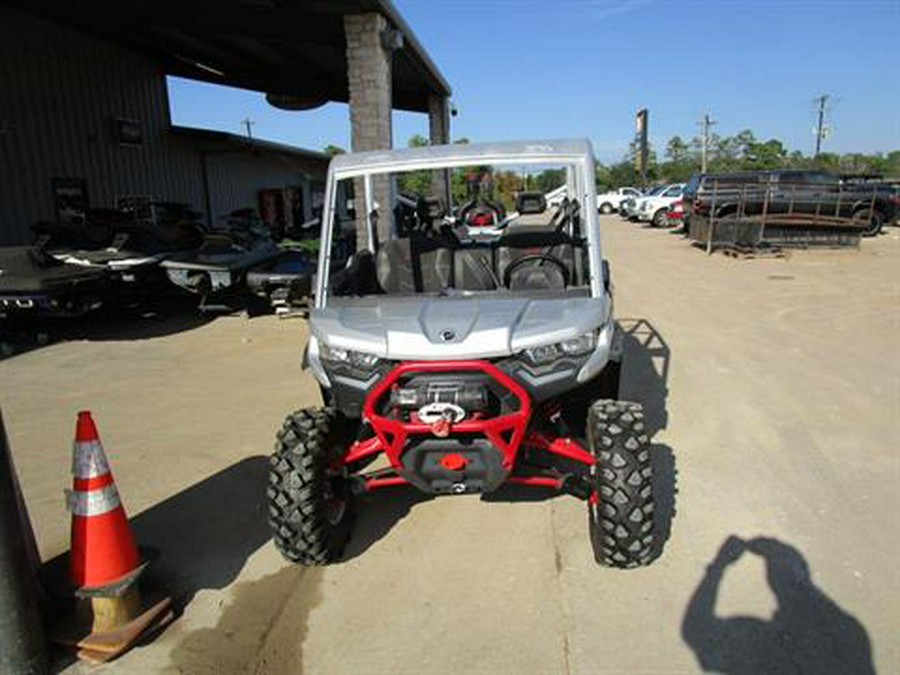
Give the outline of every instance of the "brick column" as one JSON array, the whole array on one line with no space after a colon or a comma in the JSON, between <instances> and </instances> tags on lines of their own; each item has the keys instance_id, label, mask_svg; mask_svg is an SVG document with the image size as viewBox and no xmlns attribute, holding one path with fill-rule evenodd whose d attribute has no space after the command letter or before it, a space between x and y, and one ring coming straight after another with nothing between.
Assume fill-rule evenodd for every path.
<instances>
[{"instance_id":1,"label":"brick column","mask_svg":"<svg viewBox=\"0 0 900 675\"><path fill-rule=\"evenodd\" d=\"M447 97L431 94L428 99L429 115L429 129L430 141L432 145L448 144L450 140L450 126L449 103ZM441 197L448 209L451 203L450 180L450 171L433 172L431 190L433 195Z\"/></svg>"},{"instance_id":2,"label":"brick column","mask_svg":"<svg viewBox=\"0 0 900 675\"><path fill-rule=\"evenodd\" d=\"M389 25L386 19L377 13L344 15L344 26L346 37L351 128L351 147L353 151L388 149L392 148L392 65L393 49L385 48L382 36ZM375 200L379 205L379 238L383 240L388 236L391 222L390 207L390 184L383 178L374 181ZM362 180L356 180L354 204L357 216L357 249L366 246L368 228L364 186Z\"/></svg>"}]
</instances>

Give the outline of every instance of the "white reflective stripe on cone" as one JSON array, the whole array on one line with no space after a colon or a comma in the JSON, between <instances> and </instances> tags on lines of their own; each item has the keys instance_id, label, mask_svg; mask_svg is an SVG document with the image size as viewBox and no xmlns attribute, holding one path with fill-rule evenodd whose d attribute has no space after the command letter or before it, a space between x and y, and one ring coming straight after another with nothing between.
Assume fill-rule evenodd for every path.
<instances>
[{"instance_id":1,"label":"white reflective stripe on cone","mask_svg":"<svg viewBox=\"0 0 900 675\"><path fill-rule=\"evenodd\" d=\"M65 491L68 510L75 516L97 516L114 510L121 504L120 497L115 484L112 483L101 488L87 491Z\"/></svg>"},{"instance_id":2,"label":"white reflective stripe on cone","mask_svg":"<svg viewBox=\"0 0 900 675\"><path fill-rule=\"evenodd\" d=\"M85 479L97 477L109 473L110 469L100 441L96 441L74 442L72 472L76 478Z\"/></svg>"}]
</instances>

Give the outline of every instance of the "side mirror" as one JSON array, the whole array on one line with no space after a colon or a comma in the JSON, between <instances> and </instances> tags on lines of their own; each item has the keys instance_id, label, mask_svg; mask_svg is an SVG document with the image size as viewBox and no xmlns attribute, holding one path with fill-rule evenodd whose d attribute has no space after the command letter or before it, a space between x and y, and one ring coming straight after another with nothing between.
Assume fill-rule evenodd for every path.
<instances>
[{"instance_id":1,"label":"side mirror","mask_svg":"<svg viewBox=\"0 0 900 675\"><path fill-rule=\"evenodd\" d=\"M604 287L607 293L612 294L611 287L611 269L608 260L603 259L601 265L601 269Z\"/></svg>"}]
</instances>

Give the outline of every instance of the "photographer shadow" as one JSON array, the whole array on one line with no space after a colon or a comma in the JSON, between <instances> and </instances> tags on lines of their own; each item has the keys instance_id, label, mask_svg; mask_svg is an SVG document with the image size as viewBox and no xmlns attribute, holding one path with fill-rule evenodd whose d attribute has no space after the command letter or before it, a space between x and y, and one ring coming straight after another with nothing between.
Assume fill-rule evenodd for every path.
<instances>
[{"instance_id":1,"label":"photographer shadow","mask_svg":"<svg viewBox=\"0 0 900 675\"><path fill-rule=\"evenodd\" d=\"M681 631L683 639L693 649L702 669L734 675L797 673L814 673L818 675L847 675L874 674L869 636L862 624L839 606L813 583L808 563L797 549L776 539L760 537L747 541L732 536L725 541L690 600L684 615ZM746 616L719 618L715 613L717 598L726 570L748 551L759 556L765 561L768 583L777 600L777 608L770 621Z\"/></svg>"}]
</instances>

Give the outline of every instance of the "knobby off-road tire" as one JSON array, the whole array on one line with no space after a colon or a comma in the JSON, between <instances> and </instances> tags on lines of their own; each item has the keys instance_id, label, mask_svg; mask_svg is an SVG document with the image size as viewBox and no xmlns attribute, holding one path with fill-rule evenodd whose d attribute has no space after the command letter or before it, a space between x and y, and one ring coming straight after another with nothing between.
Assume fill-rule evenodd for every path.
<instances>
[{"instance_id":1,"label":"knobby off-road tire","mask_svg":"<svg viewBox=\"0 0 900 675\"><path fill-rule=\"evenodd\" d=\"M648 564L653 556L654 536L652 472L650 460L649 440L645 431L642 407L636 403L619 401L601 400L591 406L588 417L588 442L596 460L592 475L598 499L589 504L590 533L597 561L602 565L621 568L632 568Z\"/></svg>"},{"instance_id":2,"label":"knobby off-road tire","mask_svg":"<svg viewBox=\"0 0 900 675\"><path fill-rule=\"evenodd\" d=\"M337 561L350 536L355 515L354 500L347 478L332 469L332 465L341 455L349 439L348 428L352 425L331 408L300 410L288 416L277 436L274 453L270 458L269 484L267 491L270 525L276 547L286 559L306 565L324 565Z\"/></svg>"}]
</instances>

